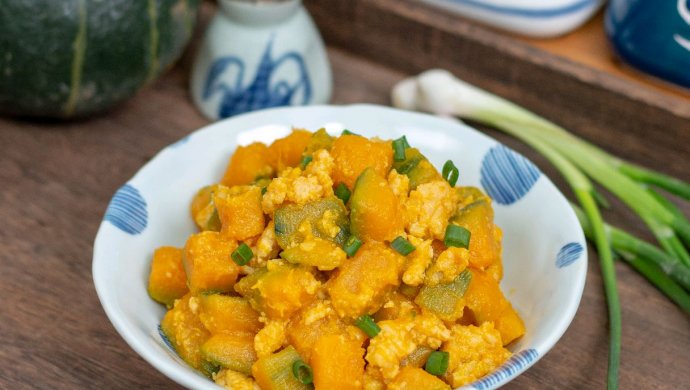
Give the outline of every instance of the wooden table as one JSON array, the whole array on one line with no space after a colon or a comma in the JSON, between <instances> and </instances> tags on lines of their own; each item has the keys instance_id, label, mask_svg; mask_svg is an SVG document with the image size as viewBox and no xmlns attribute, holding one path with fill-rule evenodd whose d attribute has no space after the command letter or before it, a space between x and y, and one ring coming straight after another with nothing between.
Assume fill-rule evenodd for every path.
<instances>
[{"instance_id":1,"label":"wooden table","mask_svg":"<svg viewBox=\"0 0 690 390\"><path fill-rule=\"evenodd\" d=\"M179 387L150 366L128 347L106 318L95 292L91 275L92 243L108 202L113 193L161 148L207 123L194 108L187 94L189 56L170 72L131 100L104 115L87 120L65 123L32 122L7 118L0 118L0 251L2 258L0 277L0 389L46 388L61 389L90 388L104 389L173 388ZM621 388L690 388L690 317L683 313L627 266L618 263L617 268L623 311L623 335ZM590 250L590 265L582 303L570 328L553 350L507 387L516 389L603 388L605 384L607 344L606 309L596 255ZM337 48L328 51L334 67L335 83L334 104L361 102L388 104L390 86L407 75ZM638 162L657 167L671 166L686 180L690 180L689 159L660 152L652 142L644 156L627 156ZM641 223L618 204L613 205L617 212L605 215L611 221L648 237ZM522 145L490 130L489 135L497 137L532 159L564 189L563 183L545 161ZM618 147L610 136L599 139L601 145ZM687 146L690 142L690 131L677 141ZM622 123L614 131L623 134L626 126Z\"/></svg>"}]
</instances>

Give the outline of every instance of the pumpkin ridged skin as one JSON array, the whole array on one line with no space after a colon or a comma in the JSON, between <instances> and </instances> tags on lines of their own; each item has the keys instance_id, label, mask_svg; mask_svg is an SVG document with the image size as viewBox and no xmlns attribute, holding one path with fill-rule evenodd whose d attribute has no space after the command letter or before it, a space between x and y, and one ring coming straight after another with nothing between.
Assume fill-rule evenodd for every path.
<instances>
[{"instance_id":1,"label":"pumpkin ridged skin","mask_svg":"<svg viewBox=\"0 0 690 390\"><path fill-rule=\"evenodd\" d=\"M84 116L105 110L130 97L148 82L153 80L179 57L191 36L200 0L111 0L98 2L91 0L5 0L0 5L0 105L0 112L20 116L55 118L67 118Z\"/></svg>"}]
</instances>

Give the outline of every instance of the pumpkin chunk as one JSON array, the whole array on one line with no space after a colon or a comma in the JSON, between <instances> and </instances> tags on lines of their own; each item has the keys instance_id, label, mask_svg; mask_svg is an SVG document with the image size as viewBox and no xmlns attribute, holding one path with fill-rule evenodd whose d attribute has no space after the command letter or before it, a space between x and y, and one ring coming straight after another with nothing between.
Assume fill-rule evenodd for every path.
<instances>
[{"instance_id":1,"label":"pumpkin chunk","mask_svg":"<svg viewBox=\"0 0 690 390\"><path fill-rule=\"evenodd\" d=\"M206 231L190 236L185 246L183 256L183 263L187 278L187 283L191 292L195 294L202 292L231 292L239 272L239 266L233 262L230 256L232 252L238 246L235 241L224 239L218 232Z\"/></svg>"},{"instance_id":2,"label":"pumpkin chunk","mask_svg":"<svg viewBox=\"0 0 690 390\"><path fill-rule=\"evenodd\" d=\"M366 168L357 180L350 200L351 208L350 222L351 233L363 241L391 241L403 232L403 221L397 198L389 186L387 181L372 168Z\"/></svg>"},{"instance_id":3,"label":"pumpkin chunk","mask_svg":"<svg viewBox=\"0 0 690 390\"><path fill-rule=\"evenodd\" d=\"M320 337L314 346L313 352L309 361L312 367L314 375L314 384L316 390L325 389L323 390L334 389L349 390L362 389L365 362L364 357L365 350L361 346L359 341L350 339L342 335L325 335Z\"/></svg>"},{"instance_id":4,"label":"pumpkin chunk","mask_svg":"<svg viewBox=\"0 0 690 390\"><path fill-rule=\"evenodd\" d=\"M228 238L241 241L261 234L265 227L265 219L261 205L261 188L254 186L238 186L230 188L220 186L213 196L213 201L218 211L222 226L221 233Z\"/></svg>"},{"instance_id":5,"label":"pumpkin chunk","mask_svg":"<svg viewBox=\"0 0 690 390\"><path fill-rule=\"evenodd\" d=\"M186 282L186 276L183 265L182 258L182 250L178 248L165 246L157 249L154 253L151 265L151 271L149 277L148 288L148 292L151 297L158 302L163 304L170 308L173 304L175 300L180 298L188 292L188 288Z\"/></svg>"},{"instance_id":6,"label":"pumpkin chunk","mask_svg":"<svg viewBox=\"0 0 690 390\"><path fill-rule=\"evenodd\" d=\"M210 337L210 333L206 329L198 316L198 302L196 298L190 294L188 294L175 302L174 307L166 313L161 323L161 329L172 345L180 357L188 364L194 368L204 371L207 375L211 374L207 371L203 370L200 348L203 343Z\"/></svg>"},{"instance_id":7,"label":"pumpkin chunk","mask_svg":"<svg viewBox=\"0 0 690 390\"><path fill-rule=\"evenodd\" d=\"M269 151L267 146L262 143L256 142L246 146L238 146L231 158L222 179L220 183L229 187L237 185L245 185L250 184L261 178L270 178L274 171L269 162Z\"/></svg>"},{"instance_id":8,"label":"pumpkin chunk","mask_svg":"<svg viewBox=\"0 0 690 390\"><path fill-rule=\"evenodd\" d=\"M393 155L393 150L390 141L383 141L371 139L356 135L342 135L335 140L331 149L331 154L334 158L335 166L333 173L333 179L334 183L343 183L349 188L353 188L357 179L366 168L371 167L380 177L387 177L392 165Z\"/></svg>"}]
</instances>

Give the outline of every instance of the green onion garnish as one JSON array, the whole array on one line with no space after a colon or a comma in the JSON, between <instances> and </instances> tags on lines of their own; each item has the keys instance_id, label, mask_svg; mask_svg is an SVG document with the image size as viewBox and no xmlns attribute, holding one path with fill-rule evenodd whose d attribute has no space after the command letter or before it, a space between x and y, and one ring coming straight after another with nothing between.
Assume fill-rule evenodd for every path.
<instances>
[{"instance_id":1,"label":"green onion garnish","mask_svg":"<svg viewBox=\"0 0 690 390\"><path fill-rule=\"evenodd\" d=\"M267 187L262 187L261 190L261 195L264 195L267 191Z\"/></svg>"},{"instance_id":2,"label":"green onion garnish","mask_svg":"<svg viewBox=\"0 0 690 390\"><path fill-rule=\"evenodd\" d=\"M347 129L344 129L341 134L342 135L352 135L359 136L359 134L354 133Z\"/></svg>"},{"instance_id":3,"label":"green onion garnish","mask_svg":"<svg viewBox=\"0 0 690 390\"><path fill-rule=\"evenodd\" d=\"M299 359L292 364L292 374L300 383L305 384L311 384L313 381L313 372L310 366L306 364L303 360Z\"/></svg>"},{"instance_id":4,"label":"green onion garnish","mask_svg":"<svg viewBox=\"0 0 690 390\"><path fill-rule=\"evenodd\" d=\"M343 246L343 250L344 250L348 257L353 257L361 246L363 242L356 237L357 236L351 235L345 242Z\"/></svg>"},{"instance_id":5,"label":"green onion garnish","mask_svg":"<svg viewBox=\"0 0 690 390\"><path fill-rule=\"evenodd\" d=\"M394 151L394 161L404 161L406 157L405 155L405 151L409 146L405 136L397 139L392 142L392 146Z\"/></svg>"},{"instance_id":6,"label":"green onion garnish","mask_svg":"<svg viewBox=\"0 0 690 390\"><path fill-rule=\"evenodd\" d=\"M429 373L433 375L440 376L445 374L447 370L449 362L449 353L444 351L433 351L429 356L425 365L425 370Z\"/></svg>"},{"instance_id":7,"label":"green onion garnish","mask_svg":"<svg viewBox=\"0 0 690 390\"><path fill-rule=\"evenodd\" d=\"M365 332L368 336L372 338L376 336L381 330L379 326L375 322L371 316L367 314L359 317L355 321L355 325Z\"/></svg>"},{"instance_id":8,"label":"green onion garnish","mask_svg":"<svg viewBox=\"0 0 690 390\"><path fill-rule=\"evenodd\" d=\"M465 228L457 225L449 224L446 229L444 239L444 245L447 247L452 247L469 248L471 232Z\"/></svg>"},{"instance_id":9,"label":"green onion garnish","mask_svg":"<svg viewBox=\"0 0 690 390\"><path fill-rule=\"evenodd\" d=\"M351 193L350 191L344 183L339 183L334 192L337 197L343 201L343 203L347 203L350 197Z\"/></svg>"},{"instance_id":10,"label":"green onion garnish","mask_svg":"<svg viewBox=\"0 0 690 390\"><path fill-rule=\"evenodd\" d=\"M313 157L311 156L303 156L300 162L300 165L301 169L305 169L308 164L312 161Z\"/></svg>"},{"instance_id":11,"label":"green onion garnish","mask_svg":"<svg viewBox=\"0 0 690 390\"><path fill-rule=\"evenodd\" d=\"M442 174L443 178L447 180L451 187L454 187L459 177L459 171L452 161L453 160L447 160L442 169Z\"/></svg>"},{"instance_id":12,"label":"green onion garnish","mask_svg":"<svg viewBox=\"0 0 690 390\"><path fill-rule=\"evenodd\" d=\"M242 243L237 249L232 252L231 257L233 261L237 264L241 266L246 265L251 260L253 256L253 252L250 247L246 243Z\"/></svg>"},{"instance_id":13,"label":"green onion garnish","mask_svg":"<svg viewBox=\"0 0 690 390\"><path fill-rule=\"evenodd\" d=\"M402 255L406 256L411 253L417 248L407 240L401 236L399 236L393 240L390 245L393 249Z\"/></svg>"}]
</instances>

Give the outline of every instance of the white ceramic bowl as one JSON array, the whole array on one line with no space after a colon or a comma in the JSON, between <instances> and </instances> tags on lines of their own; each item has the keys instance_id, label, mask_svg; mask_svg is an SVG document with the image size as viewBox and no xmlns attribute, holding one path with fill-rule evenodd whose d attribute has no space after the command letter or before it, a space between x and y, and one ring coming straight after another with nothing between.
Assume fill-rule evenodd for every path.
<instances>
[{"instance_id":1,"label":"white ceramic bowl","mask_svg":"<svg viewBox=\"0 0 690 390\"><path fill-rule=\"evenodd\" d=\"M500 29L527 36L542 38L550 38L566 34L579 27L592 17L606 0L422 0L433 5Z\"/></svg>"},{"instance_id":2,"label":"white ceramic bowl","mask_svg":"<svg viewBox=\"0 0 690 390\"><path fill-rule=\"evenodd\" d=\"M529 161L490 138L460 123L427 115L368 105L279 108L242 115L210 125L165 148L149 162L126 184L113 197L97 235L94 246L93 274L96 290L107 315L117 330L130 346L153 366L178 383L194 389L217 389L216 385L185 365L162 340L157 330L165 309L149 298L146 291L150 260L155 248L162 245L183 246L188 236L196 230L187 211L191 198L199 188L219 179L235 147L256 141L269 142L288 133L292 126L315 130L323 126L335 134L345 128L366 135L392 139L405 135L411 144L418 148L438 167L451 158L460 169L460 184L481 186L494 198L495 220L504 232L504 278L500 286L525 321L527 331L525 336L511 346L514 356L499 369L467 387L479 389L495 388L506 383L525 370L550 350L567 329L578 307L584 286L587 262L583 233L568 202L552 183Z\"/></svg>"}]
</instances>

